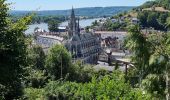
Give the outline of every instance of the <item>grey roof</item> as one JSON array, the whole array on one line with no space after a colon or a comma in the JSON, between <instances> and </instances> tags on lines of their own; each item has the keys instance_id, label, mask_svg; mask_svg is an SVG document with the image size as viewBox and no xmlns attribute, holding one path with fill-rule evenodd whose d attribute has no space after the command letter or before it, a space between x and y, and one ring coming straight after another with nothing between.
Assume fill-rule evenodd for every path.
<instances>
[{"instance_id":1,"label":"grey roof","mask_svg":"<svg viewBox=\"0 0 170 100\"><path fill-rule=\"evenodd\" d=\"M77 35L75 35L71 37L70 41L80 41L80 37Z\"/></svg>"},{"instance_id":2,"label":"grey roof","mask_svg":"<svg viewBox=\"0 0 170 100\"><path fill-rule=\"evenodd\" d=\"M95 37L90 33L83 33L85 34L76 35L72 36L70 40L68 41L82 41L93 38Z\"/></svg>"}]
</instances>

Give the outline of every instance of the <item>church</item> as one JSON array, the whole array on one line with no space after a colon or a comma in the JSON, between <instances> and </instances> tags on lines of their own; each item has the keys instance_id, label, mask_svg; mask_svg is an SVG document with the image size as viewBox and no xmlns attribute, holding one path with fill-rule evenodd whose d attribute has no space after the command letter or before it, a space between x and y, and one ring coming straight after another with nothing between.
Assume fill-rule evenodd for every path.
<instances>
[{"instance_id":1,"label":"church","mask_svg":"<svg viewBox=\"0 0 170 100\"><path fill-rule=\"evenodd\" d=\"M79 60L83 63L96 64L98 60L99 54L101 50L100 42L99 38L92 33L82 32L80 32L79 18L76 18L74 11L74 9L72 8L70 20L68 24L68 33L69 39L66 40L64 44L65 44L65 46L68 50L69 51L71 52L72 56L72 60L75 61Z\"/></svg>"},{"instance_id":2,"label":"church","mask_svg":"<svg viewBox=\"0 0 170 100\"><path fill-rule=\"evenodd\" d=\"M94 33L82 32L80 31L79 18L75 16L74 10L72 7L71 13L70 20L68 24L67 31L67 39L64 38L53 33L47 32L35 32L36 39L35 40L35 41L37 44L42 46L44 51L47 53L48 53L48 49L53 46L57 44L64 45L67 49L72 55L72 61L74 62L79 60L80 61L83 63L96 64L98 60L99 55L101 50L100 39L97 35L93 34Z\"/></svg>"}]
</instances>

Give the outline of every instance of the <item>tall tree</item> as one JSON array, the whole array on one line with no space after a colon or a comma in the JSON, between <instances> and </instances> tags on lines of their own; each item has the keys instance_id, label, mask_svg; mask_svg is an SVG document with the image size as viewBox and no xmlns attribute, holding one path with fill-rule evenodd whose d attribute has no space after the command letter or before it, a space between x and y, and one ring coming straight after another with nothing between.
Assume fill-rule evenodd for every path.
<instances>
[{"instance_id":1,"label":"tall tree","mask_svg":"<svg viewBox=\"0 0 170 100\"><path fill-rule=\"evenodd\" d=\"M0 84L4 85L7 91L8 90L6 94L5 95L5 99L7 99L9 100L17 98L22 95L22 87L21 83L24 72L24 69L23 69L26 65L26 56L27 54L26 49L27 47L25 43L25 38L24 31L25 31L27 27L25 26L31 21L31 17L25 17L21 19L16 23L12 23L8 18L8 14L7 13L9 4L5 3L6 0L0 0L0 11L1 9L0 16L0 77Z\"/></svg>"},{"instance_id":2,"label":"tall tree","mask_svg":"<svg viewBox=\"0 0 170 100\"><path fill-rule=\"evenodd\" d=\"M149 61L150 53L149 48L150 50L149 46L150 47L148 42L147 41L146 37L140 32L140 27L138 26L133 26L129 28L129 33L126 40L125 41L126 46L129 50L133 52L133 54L132 58L133 62L135 62L137 69L138 67L140 78L140 83L142 79L143 79L145 70L149 65Z\"/></svg>"},{"instance_id":3,"label":"tall tree","mask_svg":"<svg viewBox=\"0 0 170 100\"><path fill-rule=\"evenodd\" d=\"M50 32L58 32L59 21L57 20L53 20L55 19L48 21L48 28Z\"/></svg>"},{"instance_id":4,"label":"tall tree","mask_svg":"<svg viewBox=\"0 0 170 100\"><path fill-rule=\"evenodd\" d=\"M29 53L28 58L30 65L32 64L34 70L35 69L44 70L45 62L45 57L46 57L44 52L42 48L43 47L41 47L37 45L33 45L32 47L27 50L29 50L28 53Z\"/></svg>"},{"instance_id":5,"label":"tall tree","mask_svg":"<svg viewBox=\"0 0 170 100\"><path fill-rule=\"evenodd\" d=\"M60 45L55 45L57 46L52 47L49 52L46 60L46 68L47 70L50 74L51 75L55 78L53 79L57 79L65 77L68 72L69 68L71 65L71 56L69 52L68 52L64 46Z\"/></svg>"}]
</instances>

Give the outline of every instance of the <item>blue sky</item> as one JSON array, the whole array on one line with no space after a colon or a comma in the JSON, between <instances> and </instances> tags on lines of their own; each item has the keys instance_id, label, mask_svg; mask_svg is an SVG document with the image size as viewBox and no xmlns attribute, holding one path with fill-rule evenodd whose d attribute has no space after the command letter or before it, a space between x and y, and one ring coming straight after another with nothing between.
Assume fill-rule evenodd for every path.
<instances>
[{"instance_id":1,"label":"blue sky","mask_svg":"<svg viewBox=\"0 0 170 100\"><path fill-rule=\"evenodd\" d=\"M11 5L11 9L16 10L38 10L36 9L41 10L58 10L69 9L73 6L75 7L73 8L90 7L97 7L114 6L138 6L142 4L147 1L152 1L150 0L7 0L7 2L14 3Z\"/></svg>"}]
</instances>

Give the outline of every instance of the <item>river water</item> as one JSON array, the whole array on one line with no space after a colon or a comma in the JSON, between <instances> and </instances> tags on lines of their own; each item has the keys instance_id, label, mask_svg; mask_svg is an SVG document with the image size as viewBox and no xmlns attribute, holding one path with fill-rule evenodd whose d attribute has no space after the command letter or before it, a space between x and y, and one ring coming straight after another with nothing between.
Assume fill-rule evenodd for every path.
<instances>
[{"instance_id":1,"label":"river water","mask_svg":"<svg viewBox=\"0 0 170 100\"><path fill-rule=\"evenodd\" d=\"M33 33L35 28L38 27L47 31L48 32L49 31L48 28L48 24L44 23L40 23L42 24L35 24L29 25L29 26L25 33L28 34L32 34ZM92 23L93 22L96 20L100 20L102 18L96 18L92 19L86 19L80 20L80 26L83 28L87 26L90 26ZM62 26L67 26L68 25L68 21L64 22L63 22L59 25Z\"/></svg>"}]
</instances>

